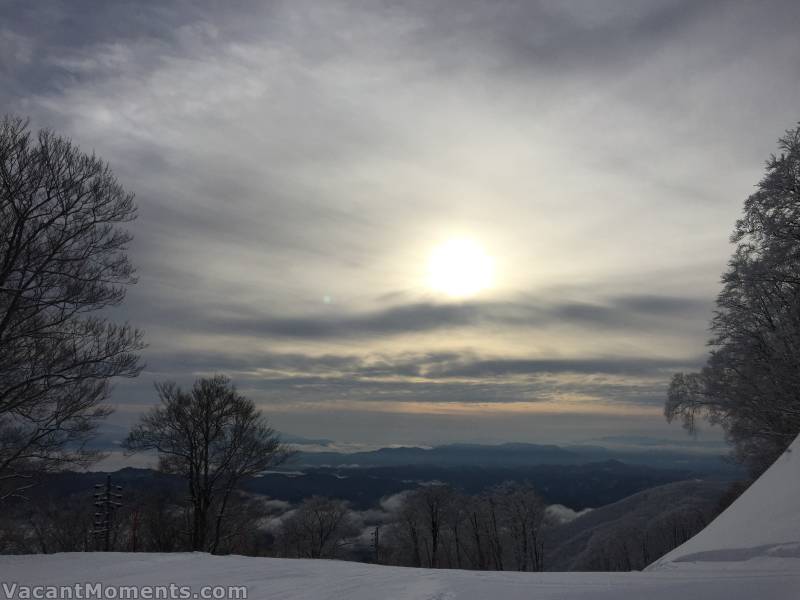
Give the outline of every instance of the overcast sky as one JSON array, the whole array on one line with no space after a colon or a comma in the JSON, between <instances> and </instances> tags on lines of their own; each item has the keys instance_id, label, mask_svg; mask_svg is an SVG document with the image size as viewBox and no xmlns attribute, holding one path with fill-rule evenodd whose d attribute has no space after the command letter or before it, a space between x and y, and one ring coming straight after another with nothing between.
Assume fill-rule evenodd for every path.
<instances>
[{"instance_id":1,"label":"overcast sky","mask_svg":"<svg viewBox=\"0 0 800 600\"><path fill-rule=\"evenodd\" d=\"M278 430L355 444L434 443L453 441L578 441L615 433L681 436L680 427L665 424L661 410L670 373L702 365L714 295L731 249L727 237L779 136L800 119L800 2L787 1L489 1L81 2L0 1L0 100L3 111L31 117L32 127L51 127L106 160L140 205L130 255L141 277L118 316L146 330L145 370L138 380L117 385L112 423L124 428L156 400L151 384L168 378L186 384L203 374L226 373L269 414ZM453 240L469 240L491 264L491 284L468 296L447 295L430 278L430 257Z\"/></svg>"}]
</instances>

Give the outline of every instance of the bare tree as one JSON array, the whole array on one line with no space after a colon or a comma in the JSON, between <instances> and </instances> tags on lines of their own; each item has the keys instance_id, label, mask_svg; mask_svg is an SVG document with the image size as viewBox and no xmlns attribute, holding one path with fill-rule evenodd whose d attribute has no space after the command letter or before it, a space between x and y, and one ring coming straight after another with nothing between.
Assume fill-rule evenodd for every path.
<instances>
[{"instance_id":1,"label":"bare tree","mask_svg":"<svg viewBox=\"0 0 800 600\"><path fill-rule=\"evenodd\" d=\"M402 505L392 516L386 537L390 560L395 564L434 568L458 568L503 570L510 567L523 571L540 571L544 569L544 531L550 524L546 517L546 504L530 485L509 482L474 496L463 495L447 485L439 484L424 485L404 493Z\"/></svg>"},{"instance_id":2,"label":"bare tree","mask_svg":"<svg viewBox=\"0 0 800 600\"><path fill-rule=\"evenodd\" d=\"M170 489L153 486L153 489L146 490L135 499L134 511L131 517L131 537L136 536L137 540L136 546L144 551L157 552L174 552L186 549L185 539L181 535L184 528L183 508L177 493ZM129 549L133 551L133 543Z\"/></svg>"},{"instance_id":3,"label":"bare tree","mask_svg":"<svg viewBox=\"0 0 800 600\"><path fill-rule=\"evenodd\" d=\"M90 503L88 510L86 499L80 495L64 498L40 498L31 505L26 524L32 532L36 545L35 552L42 553L85 551L92 549L95 543L92 534L92 514Z\"/></svg>"},{"instance_id":4,"label":"bare tree","mask_svg":"<svg viewBox=\"0 0 800 600\"><path fill-rule=\"evenodd\" d=\"M488 493L484 493L478 501L482 504L483 510L483 527L487 543L487 547L491 568L500 571L504 570L504 555L503 520L502 509L498 498L496 494L491 491Z\"/></svg>"},{"instance_id":5,"label":"bare tree","mask_svg":"<svg viewBox=\"0 0 800 600\"><path fill-rule=\"evenodd\" d=\"M448 525L448 517L456 494L450 486L436 483L421 486L406 494L395 524L393 538L403 549L400 553L411 566L434 568L442 566L443 545ZM451 549L447 548L448 556Z\"/></svg>"},{"instance_id":6,"label":"bare tree","mask_svg":"<svg viewBox=\"0 0 800 600\"><path fill-rule=\"evenodd\" d=\"M466 525L469 513L470 498L453 490L445 516L444 547L448 567L460 569L464 567L466 559L465 548L469 543L469 539L465 538L467 529Z\"/></svg>"},{"instance_id":7,"label":"bare tree","mask_svg":"<svg viewBox=\"0 0 800 600\"><path fill-rule=\"evenodd\" d=\"M423 557L424 530L425 526L423 513L419 509L418 503L414 502L414 492L409 491L404 494L403 502L396 515L395 520L387 537L393 545L397 555L396 560L401 564L417 567L423 567Z\"/></svg>"},{"instance_id":8,"label":"bare tree","mask_svg":"<svg viewBox=\"0 0 800 600\"><path fill-rule=\"evenodd\" d=\"M466 541L464 548L465 555L469 562L469 569L484 570L489 567L488 548L488 542L485 525L486 503L484 497L467 497L465 503L466 521L465 519Z\"/></svg>"},{"instance_id":9,"label":"bare tree","mask_svg":"<svg viewBox=\"0 0 800 600\"><path fill-rule=\"evenodd\" d=\"M154 450L158 453L160 471L182 475L187 480L191 513L189 531L190 545L193 550L217 550L227 507L234 489L244 480L284 461L290 454L254 403L238 393L226 376L199 379L188 393L173 383L156 384L161 404L142 417L140 423L133 428L123 444L129 453ZM215 507L217 512L212 524L211 512Z\"/></svg>"},{"instance_id":10,"label":"bare tree","mask_svg":"<svg viewBox=\"0 0 800 600\"><path fill-rule=\"evenodd\" d=\"M0 477L6 484L0 498L7 497L25 487L19 480L32 470L42 470L91 461L97 455L85 446L100 422L111 410L106 404L112 377L134 377L141 371L137 351L142 348L141 334L127 324L119 325L108 320L101 311L122 303L128 285L135 283L134 270L125 253L132 236L120 226L135 218L134 196L124 191L104 161L83 153L68 140L44 130L33 137L25 120L7 117L0 122Z\"/></svg>"},{"instance_id":11,"label":"bare tree","mask_svg":"<svg viewBox=\"0 0 800 600\"><path fill-rule=\"evenodd\" d=\"M421 512L425 535L425 553L428 567L437 569L440 565L440 557L442 542L442 535L447 515L451 509L454 496L453 490L450 486L439 484L431 484L419 487L412 498L412 502L416 503Z\"/></svg>"},{"instance_id":12,"label":"bare tree","mask_svg":"<svg viewBox=\"0 0 800 600\"><path fill-rule=\"evenodd\" d=\"M348 504L344 501L314 496L303 501L299 507L284 518L281 524L278 542L284 556L310 558L335 558L348 538L358 535L359 531L352 519Z\"/></svg>"},{"instance_id":13,"label":"bare tree","mask_svg":"<svg viewBox=\"0 0 800 600\"><path fill-rule=\"evenodd\" d=\"M542 571L544 566L544 549L542 531L545 524L546 504L530 484L508 483L495 488L492 492L501 511L501 518L505 529L510 540L516 569L520 571Z\"/></svg>"}]
</instances>

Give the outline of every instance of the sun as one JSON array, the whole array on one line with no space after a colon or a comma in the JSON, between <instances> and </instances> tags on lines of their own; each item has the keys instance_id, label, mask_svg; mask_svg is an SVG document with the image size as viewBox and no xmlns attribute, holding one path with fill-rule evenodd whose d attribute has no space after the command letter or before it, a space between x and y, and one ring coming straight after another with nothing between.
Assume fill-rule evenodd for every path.
<instances>
[{"instance_id":1,"label":"sun","mask_svg":"<svg viewBox=\"0 0 800 600\"><path fill-rule=\"evenodd\" d=\"M473 296L490 287L493 281L494 269L493 261L480 244L473 240L464 238L448 240L434 248L430 256L428 267L428 283L431 289L453 298L465 298Z\"/></svg>"}]
</instances>

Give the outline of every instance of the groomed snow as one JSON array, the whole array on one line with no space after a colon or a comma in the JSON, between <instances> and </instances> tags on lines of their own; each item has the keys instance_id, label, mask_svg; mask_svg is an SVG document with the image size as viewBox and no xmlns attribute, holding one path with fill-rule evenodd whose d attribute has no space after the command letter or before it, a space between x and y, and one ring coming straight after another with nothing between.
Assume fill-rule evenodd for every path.
<instances>
[{"instance_id":1,"label":"groomed snow","mask_svg":"<svg viewBox=\"0 0 800 600\"><path fill-rule=\"evenodd\" d=\"M203 554L130 554L72 553L55 555L1 557L0 562L0 582L36 585L71 585L85 582L119 586L192 585L195 592L203 585L246 586L248 600L571 600L575 599L610 600L795 600L800 597L800 562L796 559L760 559L741 564L726 563L714 566L693 564L683 569L635 573L517 573L411 569L322 560L274 559L243 557L216 557Z\"/></svg>"},{"instance_id":2,"label":"groomed snow","mask_svg":"<svg viewBox=\"0 0 800 600\"><path fill-rule=\"evenodd\" d=\"M746 492L705 530L643 572L625 573L521 573L410 569L331 561L272 559L231 556L218 557L197 553L168 554L80 553L0 557L0 599L6 597L3 584L59 586L100 582L106 586L191 586L196 593L203 586L246 586L248 600L580 600L800 600L800 440Z\"/></svg>"}]
</instances>

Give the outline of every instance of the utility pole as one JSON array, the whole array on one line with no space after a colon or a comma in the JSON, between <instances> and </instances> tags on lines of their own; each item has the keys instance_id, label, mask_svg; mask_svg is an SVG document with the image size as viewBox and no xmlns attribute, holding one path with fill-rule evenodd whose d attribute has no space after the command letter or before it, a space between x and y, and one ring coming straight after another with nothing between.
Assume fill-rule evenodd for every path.
<instances>
[{"instance_id":1,"label":"utility pole","mask_svg":"<svg viewBox=\"0 0 800 600\"><path fill-rule=\"evenodd\" d=\"M93 534L98 537L102 536L104 541L104 552L110 551L110 536L114 514L117 508L121 507L122 490L121 486L112 486L111 481L111 474L107 475L105 486L102 484L95 484L94 502L94 506L100 510L95 512L94 528Z\"/></svg>"},{"instance_id":2,"label":"utility pole","mask_svg":"<svg viewBox=\"0 0 800 600\"><path fill-rule=\"evenodd\" d=\"M138 506L134 509L132 517L131 536L131 551L136 553L137 549L137 537L139 522L139 508Z\"/></svg>"},{"instance_id":3,"label":"utility pole","mask_svg":"<svg viewBox=\"0 0 800 600\"><path fill-rule=\"evenodd\" d=\"M376 525L372 535L372 539L375 558L375 562L379 564L380 562L380 537L379 539L380 531L380 525Z\"/></svg>"}]
</instances>

